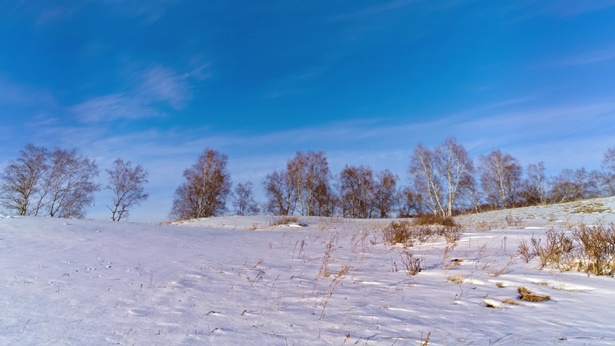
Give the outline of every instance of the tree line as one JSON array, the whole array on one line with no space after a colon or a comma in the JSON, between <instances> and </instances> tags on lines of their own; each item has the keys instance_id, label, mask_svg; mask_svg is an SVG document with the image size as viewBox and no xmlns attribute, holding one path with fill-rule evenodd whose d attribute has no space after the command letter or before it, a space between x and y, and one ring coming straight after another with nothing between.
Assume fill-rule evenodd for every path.
<instances>
[{"instance_id":1,"label":"tree line","mask_svg":"<svg viewBox=\"0 0 615 346\"><path fill-rule=\"evenodd\" d=\"M408 186L399 186L400 178L388 170L374 172L370 167L346 165L337 176L330 171L325 152L301 151L288 160L285 167L267 174L262 182L266 200L260 207L254 200L251 182L237 184L232 192L230 175L226 169L227 157L210 149L206 150L195 165L184 172L185 183L177 189L171 218L178 219L215 216L227 212L225 201L229 195L236 214L245 215L263 212L275 215L336 216L363 218L408 217L427 213L446 217L464 213L525 206L567 202L576 200L615 195L615 146L604 153L601 170L565 169L557 176L547 177L544 161L530 164L524 170L518 159L497 149L473 161L463 145L458 143L453 136L434 148L429 148L421 144L417 145L409 159L408 172L409 182Z\"/></svg>"},{"instance_id":2,"label":"tree line","mask_svg":"<svg viewBox=\"0 0 615 346\"><path fill-rule=\"evenodd\" d=\"M583 199L615 195L615 147L608 149L603 155L602 170L566 169L556 176L547 177L544 162L530 163L524 170L519 161L510 154L495 150L474 160L453 136L431 149L419 143L408 160L408 185L401 187L399 177L388 170L374 172L370 167L346 165L338 174L331 173L325 152L299 152L287 161L285 167L267 174L262 182L266 200L262 205L254 201L253 182L241 182L233 186L227 167L229 157L212 149L205 149L194 164L183 172L184 182L176 189L169 217L174 220L208 217L228 213L227 202L231 202L232 210L239 215L251 215L263 212L275 215L334 216L365 218L408 217L427 213L447 217L462 213L573 201ZM93 181L101 173L94 161L72 150L57 148L52 150L30 144L20 150L18 157L10 162L0 175L0 206L19 215L77 218L85 217L87 208L93 204L95 194L102 186ZM144 187L149 173L140 165L117 158L110 169L106 169L107 183L104 188L112 193L112 201L107 206L112 221L126 220L130 211L148 198Z\"/></svg>"},{"instance_id":3,"label":"tree line","mask_svg":"<svg viewBox=\"0 0 615 346\"><path fill-rule=\"evenodd\" d=\"M101 189L101 185L93 181L101 173L95 161L77 153L76 149L69 150L60 148L49 149L29 144L19 151L19 156L9 162L0 175L0 205L7 210L23 216L44 216L64 218L85 218L87 208L93 204L95 193ZM119 158L114 161L112 168L106 170L108 182L104 188L113 192L112 202L106 207L111 211L111 221L119 221L128 217L130 209L148 199L148 195L144 189L148 174L141 165L132 166L131 162Z\"/></svg>"}]
</instances>

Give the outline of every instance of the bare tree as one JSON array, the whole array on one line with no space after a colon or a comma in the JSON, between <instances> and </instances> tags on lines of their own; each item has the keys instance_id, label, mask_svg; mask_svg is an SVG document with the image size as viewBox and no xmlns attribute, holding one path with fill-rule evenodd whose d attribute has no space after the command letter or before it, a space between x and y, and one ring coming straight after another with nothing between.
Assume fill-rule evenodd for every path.
<instances>
[{"instance_id":1,"label":"bare tree","mask_svg":"<svg viewBox=\"0 0 615 346\"><path fill-rule=\"evenodd\" d=\"M434 155L432 151L419 143L411 158L409 173L413 179L414 186L419 195L424 196L424 202L425 204L433 214L443 213L444 209L442 200L443 198L441 190L440 178L434 164Z\"/></svg>"},{"instance_id":2,"label":"bare tree","mask_svg":"<svg viewBox=\"0 0 615 346\"><path fill-rule=\"evenodd\" d=\"M370 217L372 208L375 188L375 182L373 176L373 172L370 168L362 166L356 167L347 165L340 174L340 195L343 217L362 218L366 218Z\"/></svg>"},{"instance_id":3,"label":"bare tree","mask_svg":"<svg viewBox=\"0 0 615 346\"><path fill-rule=\"evenodd\" d=\"M611 147L604 153L602 163L602 167L604 171L603 176L603 185L605 190L605 194L611 196L615 196L615 147Z\"/></svg>"},{"instance_id":4,"label":"bare tree","mask_svg":"<svg viewBox=\"0 0 615 346\"><path fill-rule=\"evenodd\" d=\"M99 185L92 181L99 173L98 168L94 161L84 156L78 156L76 150L68 150L57 148L51 152L46 149L29 144L20 151L21 156L7 167L2 176L2 202L4 207L17 212L22 215L34 215L45 214L52 217L73 218L83 218L86 213L85 209L94 202L94 193L99 190Z\"/></svg>"},{"instance_id":5,"label":"bare tree","mask_svg":"<svg viewBox=\"0 0 615 346\"><path fill-rule=\"evenodd\" d=\"M15 160L11 161L0 175L0 204L9 211L13 211L20 215L35 215L35 208L33 207L36 202L36 198L40 191L40 183L41 179L48 167L46 163L48 153L46 149L41 147L37 147L31 144L27 144L24 148L20 150L20 156Z\"/></svg>"},{"instance_id":6,"label":"bare tree","mask_svg":"<svg viewBox=\"0 0 615 346\"><path fill-rule=\"evenodd\" d=\"M583 168L575 170L569 169L565 169L557 176L553 178L551 193L551 198L553 202L558 203L578 200L598 197L601 195L600 186L601 177L599 171L593 171L589 173Z\"/></svg>"},{"instance_id":7,"label":"bare tree","mask_svg":"<svg viewBox=\"0 0 615 346\"><path fill-rule=\"evenodd\" d=\"M330 173L327 159L323 151L319 152L309 151L307 153L299 152L287 163L287 171L291 178L292 183L297 194L297 200L299 212L303 215L310 216L328 214L330 210L329 206L331 190L329 182Z\"/></svg>"},{"instance_id":8,"label":"bare tree","mask_svg":"<svg viewBox=\"0 0 615 346\"><path fill-rule=\"evenodd\" d=\"M583 177L584 173L579 171L576 172L571 169L564 169L558 176L553 177L551 192L551 198L552 202L557 203L567 202L582 199L584 195Z\"/></svg>"},{"instance_id":9,"label":"bare tree","mask_svg":"<svg viewBox=\"0 0 615 346\"><path fill-rule=\"evenodd\" d=\"M464 189L468 189L473 182L472 176L474 169L473 163L463 145L458 144L454 138L450 137L441 145L437 147L433 151L419 144L412 155L409 172L413 178L416 190L425 197L425 202L433 214L440 214L444 216L452 216L454 207L460 194L462 194Z\"/></svg>"},{"instance_id":10,"label":"bare tree","mask_svg":"<svg viewBox=\"0 0 615 346\"><path fill-rule=\"evenodd\" d=\"M480 162L480 178L482 187L488 201L495 207L503 208L515 206L517 201L517 197L521 183L522 169L517 159L508 154L503 154L500 150L496 150L487 155L483 155L479 158Z\"/></svg>"},{"instance_id":11,"label":"bare tree","mask_svg":"<svg viewBox=\"0 0 615 346\"><path fill-rule=\"evenodd\" d=\"M422 197L420 194L416 193L409 187L405 187L399 189L396 195L397 203L399 212L398 217L404 218L409 217L423 213L422 202Z\"/></svg>"},{"instance_id":12,"label":"bare tree","mask_svg":"<svg viewBox=\"0 0 615 346\"><path fill-rule=\"evenodd\" d=\"M297 197L295 186L292 182L292 178L286 169L281 171L275 171L266 176L263 182L267 199L266 210L276 215L292 215L295 209Z\"/></svg>"},{"instance_id":13,"label":"bare tree","mask_svg":"<svg viewBox=\"0 0 615 346\"><path fill-rule=\"evenodd\" d=\"M118 221L127 218L132 207L140 204L150 196L145 192L144 185L148 182L147 178L148 174L141 165L132 166L130 161L126 162L119 158L113 162L113 169L106 169L108 176L108 184L105 189L111 190L113 194L113 205L108 207L111 212L111 221Z\"/></svg>"},{"instance_id":14,"label":"bare tree","mask_svg":"<svg viewBox=\"0 0 615 346\"><path fill-rule=\"evenodd\" d=\"M440 177L442 177L444 188L442 189L445 193L446 208L443 214L445 216L453 216L453 207L461 191L468 188L473 181L472 176L474 169L473 163L464 146L457 143L455 137L448 137L442 145L438 146L435 150L435 165Z\"/></svg>"},{"instance_id":15,"label":"bare tree","mask_svg":"<svg viewBox=\"0 0 615 346\"><path fill-rule=\"evenodd\" d=\"M227 170L227 156L211 149L206 149L199 157L197 162L191 167L185 170L183 174L186 181L176 189L173 205L170 217L177 220L216 216L226 211L226 200L231 190L231 184L230 175Z\"/></svg>"},{"instance_id":16,"label":"bare tree","mask_svg":"<svg viewBox=\"0 0 615 346\"><path fill-rule=\"evenodd\" d=\"M329 182L330 176L327 159L324 152L318 152L308 151L307 153L299 152L287 162L286 169L269 174L263 182L268 199L267 210L277 215L289 215L297 211L302 215L332 216L335 205L335 197Z\"/></svg>"},{"instance_id":17,"label":"bare tree","mask_svg":"<svg viewBox=\"0 0 615 346\"><path fill-rule=\"evenodd\" d=\"M372 207L377 213L380 218L386 218L392 210L396 201L396 187L397 179L393 173L388 170L384 170L377 174L374 189L374 198L372 203Z\"/></svg>"},{"instance_id":18,"label":"bare tree","mask_svg":"<svg viewBox=\"0 0 615 346\"><path fill-rule=\"evenodd\" d=\"M523 183L522 194L521 192L525 205L534 205L546 203L548 188L547 183L548 181L545 174L545 166L543 161L536 164L530 164L527 166L526 173L527 177Z\"/></svg>"},{"instance_id":19,"label":"bare tree","mask_svg":"<svg viewBox=\"0 0 615 346\"><path fill-rule=\"evenodd\" d=\"M49 168L44 175L42 193L36 208L37 212L44 210L50 217L71 218L83 218L85 215L85 208L93 203L94 199L94 193L100 189L100 186L92 181L99 173L96 163L84 156L78 156L75 149L69 150L55 148L50 155L50 159Z\"/></svg>"},{"instance_id":20,"label":"bare tree","mask_svg":"<svg viewBox=\"0 0 615 346\"><path fill-rule=\"evenodd\" d=\"M252 189L253 185L252 182L248 182L244 183L238 183L235 187L231 196L232 200L232 204L235 209L237 215L254 215L260 212L258 205L255 201L253 195Z\"/></svg>"}]
</instances>

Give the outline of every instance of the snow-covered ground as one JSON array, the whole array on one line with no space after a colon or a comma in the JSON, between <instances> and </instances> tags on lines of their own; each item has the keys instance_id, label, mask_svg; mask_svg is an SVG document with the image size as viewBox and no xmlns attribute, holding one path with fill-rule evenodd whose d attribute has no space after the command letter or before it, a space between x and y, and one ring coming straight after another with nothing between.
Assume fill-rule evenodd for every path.
<instances>
[{"instance_id":1,"label":"snow-covered ground","mask_svg":"<svg viewBox=\"0 0 615 346\"><path fill-rule=\"evenodd\" d=\"M543 234L548 228L565 229L580 223L615 222L615 198L559 205L516 209L458 217L466 231L456 245L447 244L443 238L407 249L422 260L422 271L413 277L405 273L403 247L383 245L380 229L391 220L358 220L299 217L299 223L273 226L273 216L211 218L174 225L136 224L5 216L0 221L0 345L263 345L420 345L430 334L429 345L475 344L480 345L574 344L615 345L615 278L537 268L537 259L526 264L517 253L519 241ZM551 297L550 301L531 303L518 300L517 290L520 286Z\"/></svg>"}]
</instances>

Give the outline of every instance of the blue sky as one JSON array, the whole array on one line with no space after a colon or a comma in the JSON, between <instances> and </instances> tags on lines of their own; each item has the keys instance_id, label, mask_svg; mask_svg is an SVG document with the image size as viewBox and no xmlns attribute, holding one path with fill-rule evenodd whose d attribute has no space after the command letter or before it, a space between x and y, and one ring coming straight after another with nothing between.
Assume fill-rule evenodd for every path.
<instances>
[{"instance_id":1,"label":"blue sky","mask_svg":"<svg viewBox=\"0 0 615 346\"><path fill-rule=\"evenodd\" d=\"M132 212L132 221L161 221L167 218L175 188L181 181L181 174L207 146L227 154L233 182L253 181L262 199L261 180L267 173L280 168L298 150L325 150L334 173L347 164L366 164L377 170L389 168L406 183L409 155L418 143L434 146L453 134L476 157L497 148L510 153L525 165L543 160L552 175L564 168L599 168L602 153L615 144L615 1L452 1L403 0L381 1L297 1L195 1L167 0L11 1L0 1L0 168L4 166L26 144L74 148L95 159L103 170L118 156L142 165L150 172L150 200ZM101 191L88 216L107 219L108 195Z\"/></svg>"}]
</instances>

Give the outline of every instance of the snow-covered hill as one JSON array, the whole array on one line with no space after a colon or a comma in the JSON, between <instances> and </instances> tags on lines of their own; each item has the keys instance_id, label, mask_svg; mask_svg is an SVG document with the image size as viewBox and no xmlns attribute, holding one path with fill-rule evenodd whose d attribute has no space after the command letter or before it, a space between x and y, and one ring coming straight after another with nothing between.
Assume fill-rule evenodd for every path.
<instances>
[{"instance_id":1,"label":"snow-covered hill","mask_svg":"<svg viewBox=\"0 0 615 346\"><path fill-rule=\"evenodd\" d=\"M351 220L336 218L300 218L296 223L273 225L279 219L267 216L214 218L190 221L179 225L156 225L4 216L0 221L0 344L5 345L329 345L403 345L422 344L429 334L429 345L475 344L480 345L573 344L614 345L615 331L611 326L615 315L615 279L574 272L562 273L552 269L538 270L536 259L527 264L516 254L520 240L541 235L549 228L562 229L581 223L615 222L615 198L558 205L517 209L458 217L467 230L455 246L441 239L412 247L408 251L422 260L422 271L414 276L407 275L404 265L406 251L400 246L384 246L380 230L391 220ZM551 297L549 301L532 303L519 300L517 290L520 286Z\"/></svg>"}]
</instances>

